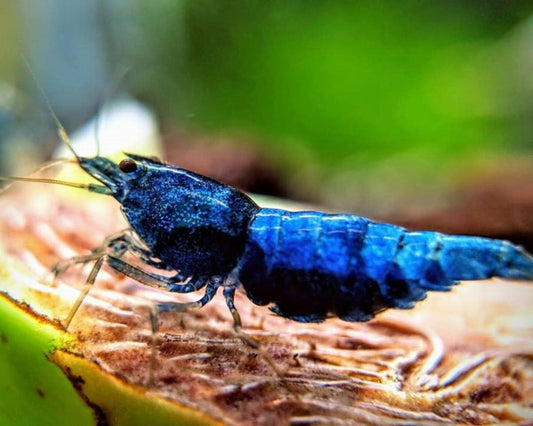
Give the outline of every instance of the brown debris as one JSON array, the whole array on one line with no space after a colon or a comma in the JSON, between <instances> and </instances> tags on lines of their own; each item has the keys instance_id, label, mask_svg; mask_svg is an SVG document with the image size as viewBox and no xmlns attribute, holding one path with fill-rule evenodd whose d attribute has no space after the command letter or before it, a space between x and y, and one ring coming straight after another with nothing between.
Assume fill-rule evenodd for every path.
<instances>
[{"instance_id":1,"label":"brown debris","mask_svg":"<svg viewBox=\"0 0 533 426\"><path fill-rule=\"evenodd\" d=\"M197 409L229 424L295 425L302 424L465 424L524 423L533 420L533 322L532 318L533 288L530 283L494 281L462 284L449 293L433 293L412 311L389 311L370 323L349 323L334 319L321 324L301 324L271 315L267 308L254 306L242 293L235 299L247 332L258 339L285 375L285 383L277 377L258 353L245 345L233 334L230 317L222 297L218 297L202 309L179 314L161 314L161 332L158 337L157 365L149 392ZM20 282L19 287L6 290L14 298L32 294L30 308L51 319L64 320L88 271L71 268L56 284L42 278L55 262L70 255L85 253L106 236L125 227L115 202L107 198L82 195L77 198L55 190L15 191L2 197L0 212L1 243ZM78 353L126 382L146 386L149 375L152 339L148 315L150 303L156 300L193 300L185 296L156 291L105 269L72 322L70 331L79 337Z\"/></svg>"}]
</instances>

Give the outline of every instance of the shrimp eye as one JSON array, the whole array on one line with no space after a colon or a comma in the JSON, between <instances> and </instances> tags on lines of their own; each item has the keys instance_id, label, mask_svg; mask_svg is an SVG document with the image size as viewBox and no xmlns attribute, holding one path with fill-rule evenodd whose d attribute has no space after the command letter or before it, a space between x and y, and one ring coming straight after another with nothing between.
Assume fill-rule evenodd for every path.
<instances>
[{"instance_id":1,"label":"shrimp eye","mask_svg":"<svg viewBox=\"0 0 533 426\"><path fill-rule=\"evenodd\" d=\"M131 173L137 170L137 164L134 160L127 158L121 161L118 166L121 171L125 173Z\"/></svg>"}]
</instances>

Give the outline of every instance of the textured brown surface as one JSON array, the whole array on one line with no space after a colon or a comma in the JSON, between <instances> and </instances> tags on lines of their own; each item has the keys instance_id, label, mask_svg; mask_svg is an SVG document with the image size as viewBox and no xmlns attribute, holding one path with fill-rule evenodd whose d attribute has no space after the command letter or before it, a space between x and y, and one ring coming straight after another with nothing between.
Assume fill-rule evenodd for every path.
<instances>
[{"instance_id":1,"label":"textured brown surface","mask_svg":"<svg viewBox=\"0 0 533 426\"><path fill-rule=\"evenodd\" d=\"M243 294L236 301L247 332L256 337L285 374L285 382L281 381L257 352L242 344L232 333L230 316L220 296L202 309L181 314L162 315L154 382L150 387L150 392L196 407L230 424L512 424L533 422L533 284L494 280L460 285L449 293L435 293L411 311L389 311L370 323L350 323L334 320L319 324L300 324L271 315L268 309L252 305ZM88 271L72 268L56 284L45 278L50 267L59 259L86 252L99 244L104 237L125 227L116 204L108 198L61 191L48 187L8 192L1 196L0 221L4 259L19 285L6 290L13 298L28 300L33 309L53 319L64 319ZM80 338L79 352L105 369L130 383L145 384L149 375L151 342L148 308L153 300L191 300L184 296L158 292L104 270L74 319L70 330Z\"/></svg>"}]
</instances>

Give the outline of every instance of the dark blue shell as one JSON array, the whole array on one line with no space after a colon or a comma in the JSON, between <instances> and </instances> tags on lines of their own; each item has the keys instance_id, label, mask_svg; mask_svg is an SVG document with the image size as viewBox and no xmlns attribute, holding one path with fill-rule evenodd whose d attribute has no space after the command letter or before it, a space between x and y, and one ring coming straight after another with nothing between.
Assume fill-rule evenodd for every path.
<instances>
[{"instance_id":1,"label":"dark blue shell","mask_svg":"<svg viewBox=\"0 0 533 426\"><path fill-rule=\"evenodd\" d=\"M227 306L234 310L232 292L241 282L250 300L259 305L273 304L271 308L277 314L299 321L321 321L331 314L348 321L366 321L386 308L412 308L416 302L425 298L427 290L446 291L460 280L482 279L494 276L533 280L533 258L518 247L504 241L475 237L446 235L433 232L416 232L353 215L261 209L247 196L236 189L194 173L139 156L128 154L136 163L122 167L102 157L78 158L81 167L105 185L91 190L113 195L120 203L131 226L146 245L145 258L152 264L179 272L174 277L154 276L160 286L175 291L187 292L207 286L202 305L211 300L219 286L225 286ZM194 286L182 286L178 280L193 277ZM133 276L141 278L150 275L131 272Z\"/></svg>"},{"instance_id":2,"label":"dark blue shell","mask_svg":"<svg viewBox=\"0 0 533 426\"><path fill-rule=\"evenodd\" d=\"M229 187L188 171L168 166L148 167L142 179L133 180L129 182L127 191L121 201L123 211L132 226L154 255L185 276L198 275L207 276L227 274L235 268L245 246L248 224L259 208L244 194Z\"/></svg>"}]
</instances>

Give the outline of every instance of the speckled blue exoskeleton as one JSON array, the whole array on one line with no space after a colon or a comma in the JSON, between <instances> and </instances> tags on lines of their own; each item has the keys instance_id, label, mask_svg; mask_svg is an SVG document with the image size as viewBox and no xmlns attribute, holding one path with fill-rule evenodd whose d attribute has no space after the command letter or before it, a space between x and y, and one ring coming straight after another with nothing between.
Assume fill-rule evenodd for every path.
<instances>
[{"instance_id":1,"label":"speckled blue exoskeleton","mask_svg":"<svg viewBox=\"0 0 533 426\"><path fill-rule=\"evenodd\" d=\"M61 262L54 269L58 274L71 265L92 260L96 262L81 295L66 322L68 326L104 261L114 269L147 285L179 293L187 293L204 289L203 297L192 303L160 303L155 312L182 311L191 307L201 307L210 301L221 286L237 330L241 329L240 318L234 304L234 293L241 285L250 301L258 305L268 305L275 314L300 322L320 322L333 315L347 321L366 321L387 308L407 309L426 297L427 290L445 291L461 280L474 280L494 277L533 280L533 257L509 242L478 237L446 235L434 232L409 231L400 227L349 214L327 214L313 211L295 212L260 207L241 191L200 175L146 157L130 154L118 164L99 156L92 158L79 157L71 147L80 167L103 184L73 185L115 197L132 228L108 240L89 255ZM133 253L145 264L174 273L161 275L146 271L123 260L125 252ZM71 146L63 130L63 140Z\"/></svg>"}]
</instances>

